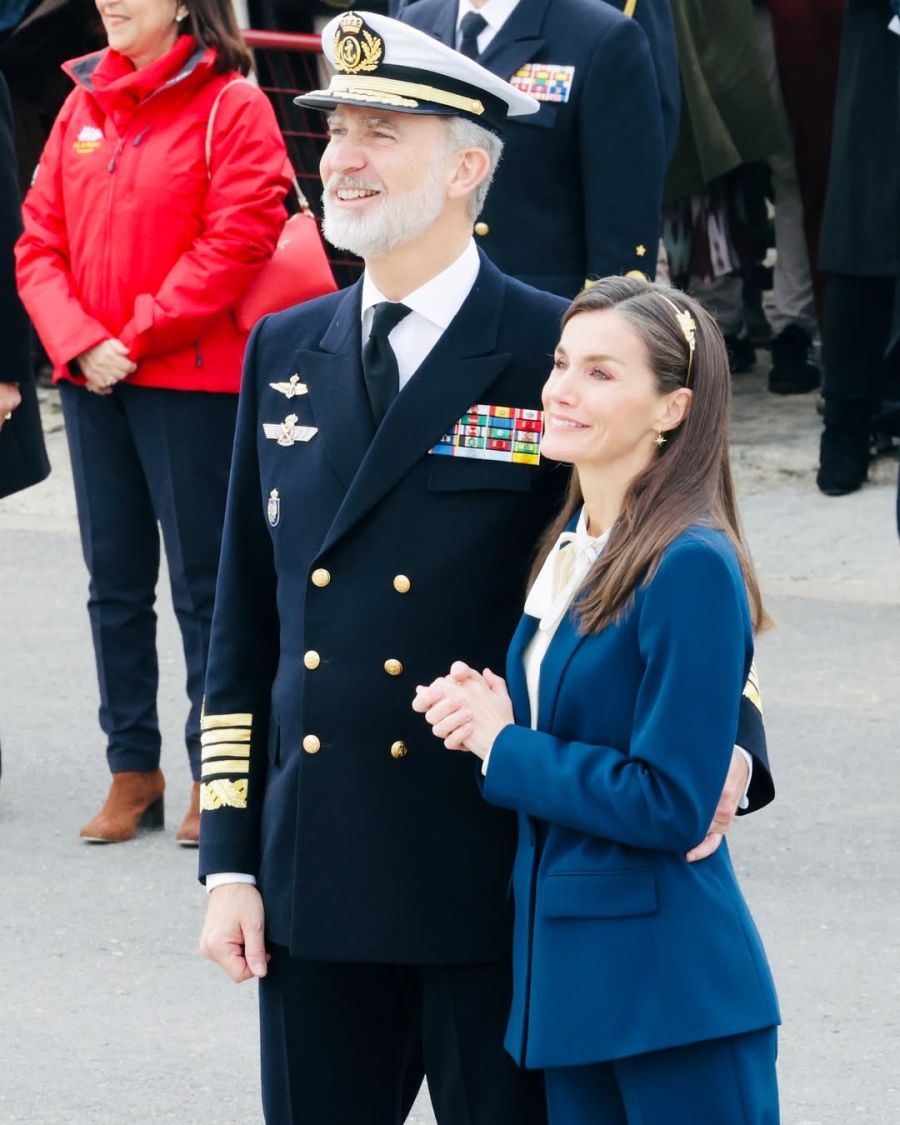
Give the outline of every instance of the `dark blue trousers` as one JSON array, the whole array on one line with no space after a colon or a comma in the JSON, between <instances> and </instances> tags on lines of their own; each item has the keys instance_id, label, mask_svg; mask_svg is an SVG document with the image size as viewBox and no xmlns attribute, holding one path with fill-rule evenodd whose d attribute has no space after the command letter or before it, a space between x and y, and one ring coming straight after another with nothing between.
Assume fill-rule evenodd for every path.
<instances>
[{"instance_id":1,"label":"dark blue trousers","mask_svg":"<svg viewBox=\"0 0 900 1125\"><path fill-rule=\"evenodd\" d=\"M73 472L82 547L90 578L88 607L93 637L100 694L99 722L106 737L110 771L152 770L160 764L160 736L157 715L158 662L156 648L155 592L159 574L161 528L171 583L173 603L183 641L190 706L185 735L194 780L200 777L200 713L238 396L118 385L110 395L101 396L65 382L60 389Z\"/></svg>"},{"instance_id":2,"label":"dark blue trousers","mask_svg":"<svg viewBox=\"0 0 900 1125\"><path fill-rule=\"evenodd\" d=\"M593 1065L549 1069L545 1072L549 1125L779 1125L779 1109L775 1066L777 1050L776 1028L750 1033Z\"/></svg>"},{"instance_id":3,"label":"dark blue trousers","mask_svg":"<svg viewBox=\"0 0 900 1125\"><path fill-rule=\"evenodd\" d=\"M285 948L269 943L269 971L259 984L263 1107L267 1125L403 1125L425 1076L438 1125L547 1125L541 1072L519 1070L501 1045L511 998L511 969L508 963L438 965L337 963L293 959Z\"/></svg>"}]
</instances>

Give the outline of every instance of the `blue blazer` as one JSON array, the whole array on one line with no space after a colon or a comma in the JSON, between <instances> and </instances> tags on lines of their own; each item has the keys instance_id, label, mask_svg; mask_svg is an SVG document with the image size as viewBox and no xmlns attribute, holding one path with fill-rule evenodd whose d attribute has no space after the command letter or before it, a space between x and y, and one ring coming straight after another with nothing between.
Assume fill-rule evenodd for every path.
<instances>
[{"instance_id":1,"label":"blue blazer","mask_svg":"<svg viewBox=\"0 0 900 1125\"><path fill-rule=\"evenodd\" d=\"M780 1022L776 996L762 944L737 884L726 844L705 861L689 865L683 854L704 835L715 811L735 742L740 698L753 656L752 628L740 568L730 543L722 532L694 526L673 541L649 585L639 588L622 620L597 634L581 635L570 615L563 620L542 663L537 731L532 731L522 657L537 622L524 616L510 646L507 673L518 725L507 726L494 743L483 790L490 803L519 811L519 840L513 878L515 900L514 997L505 1046L519 1063L532 1067L582 1065L764 1028Z\"/></svg>"},{"instance_id":2,"label":"blue blazer","mask_svg":"<svg viewBox=\"0 0 900 1125\"><path fill-rule=\"evenodd\" d=\"M542 101L538 113L509 121L504 128L504 154L475 231L481 246L502 271L537 287L572 298L588 278L638 271L653 277L660 229L662 186L668 160L657 71L643 28L611 6L594 0L521 0L477 62L507 81L523 67L542 63L575 68L567 102ZM456 0L419 0L402 10L399 18L451 46L456 46Z\"/></svg>"}]
</instances>

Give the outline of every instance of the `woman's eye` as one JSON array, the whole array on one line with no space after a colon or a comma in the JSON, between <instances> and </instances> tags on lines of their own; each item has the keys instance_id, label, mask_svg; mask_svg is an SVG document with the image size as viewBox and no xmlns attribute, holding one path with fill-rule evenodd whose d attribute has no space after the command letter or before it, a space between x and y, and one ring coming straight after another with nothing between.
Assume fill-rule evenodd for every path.
<instances>
[{"instance_id":1,"label":"woman's eye","mask_svg":"<svg viewBox=\"0 0 900 1125\"><path fill-rule=\"evenodd\" d=\"M565 365L564 361L558 357L553 358L552 366L554 370L562 370Z\"/></svg>"},{"instance_id":2,"label":"woman's eye","mask_svg":"<svg viewBox=\"0 0 900 1125\"><path fill-rule=\"evenodd\" d=\"M589 376L591 378L601 380L609 380L611 377L608 372L603 369L598 368L590 369Z\"/></svg>"}]
</instances>

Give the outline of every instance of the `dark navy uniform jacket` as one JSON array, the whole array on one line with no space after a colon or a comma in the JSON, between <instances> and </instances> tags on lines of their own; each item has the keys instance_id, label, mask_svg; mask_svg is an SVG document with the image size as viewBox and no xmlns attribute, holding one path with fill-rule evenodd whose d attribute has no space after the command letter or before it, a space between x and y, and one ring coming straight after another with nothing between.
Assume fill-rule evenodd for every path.
<instances>
[{"instance_id":1,"label":"dark navy uniform jacket","mask_svg":"<svg viewBox=\"0 0 900 1125\"><path fill-rule=\"evenodd\" d=\"M472 756L447 752L410 705L416 687L446 672L454 658L500 670L523 603L525 583L537 538L558 507L567 472L563 468L435 456L428 452L473 403L538 409L565 302L505 277L482 256L481 273L458 315L391 406L375 436L361 374L361 285L262 320L248 344L207 674L200 856L201 875L223 870L255 873L266 905L268 938L304 957L397 963L482 961L509 957L511 920L506 892L515 848L515 817L484 802ZM290 413L317 433L288 446L265 436L263 425L280 425ZM741 743L764 760L764 741L756 708L747 704L750 728ZM755 806L766 802L772 787L763 760L754 772ZM269 384L287 383L303 392L287 397Z\"/></svg>"},{"instance_id":2,"label":"dark navy uniform jacket","mask_svg":"<svg viewBox=\"0 0 900 1125\"><path fill-rule=\"evenodd\" d=\"M504 127L505 148L494 183L475 231L481 246L503 271L534 286L571 297L581 289L586 278L639 271L654 276L660 227L662 188L667 163L659 86L647 39L641 27L611 6L591 0L521 0L477 62L500 77L518 84L529 79L524 69L545 63L574 68L567 102L543 100L538 113L510 121ZM419 0L400 12L400 19L455 47L457 5L451 0Z\"/></svg>"}]
</instances>

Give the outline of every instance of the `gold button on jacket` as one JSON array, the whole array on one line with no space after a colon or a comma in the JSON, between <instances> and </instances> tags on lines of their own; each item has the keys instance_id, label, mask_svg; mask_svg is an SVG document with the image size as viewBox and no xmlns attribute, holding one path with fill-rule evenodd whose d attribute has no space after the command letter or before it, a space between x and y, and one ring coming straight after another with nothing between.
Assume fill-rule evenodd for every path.
<instances>
[{"instance_id":1,"label":"gold button on jacket","mask_svg":"<svg viewBox=\"0 0 900 1125\"><path fill-rule=\"evenodd\" d=\"M390 752L393 759L398 760L406 757L408 753L408 745L403 741L396 741L391 745Z\"/></svg>"},{"instance_id":2,"label":"gold button on jacket","mask_svg":"<svg viewBox=\"0 0 900 1125\"><path fill-rule=\"evenodd\" d=\"M399 660L391 658L384 662L384 670L391 676L399 676L403 671L403 665Z\"/></svg>"},{"instance_id":3,"label":"gold button on jacket","mask_svg":"<svg viewBox=\"0 0 900 1125\"><path fill-rule=\"evenodd\" d=\"M331 576L329 570L322 568L318 568L311 573L311 581L314 586L321 588L328 586L331 581Z\"/></svg>"},{"instance_id":4,"label":"gold button on jacket","mask_svg":"<svg viewBox=\"0 0 900 1125\"><path fill-rule=\"evenodd\" d=\"M309 650L304 654L303 661L306 668L310 670L313 670L319 667L321 661L319 653L314 650Z\"/></svg>"},{"instance_id":5,"label":"gold button on jacket","mask_svg":"<svg viewBox=\"0 0 900 1125\"><path fill-rule=\"evenodd\" d=\"M307 753L312 754L318 753L321 747L320 739L316 735L309 734L304 737L302 742L303 748Z\"/></svg>"},{"instance_id":6,"label":"gold button on jacket","mask_svg":"<svg viewBox=\"0 0 900 1125\"><path fill-rule=\"evenodd\" d=\"M488 224L484 222L477 222L474 226L474 231L476 235L485 236L490 233L490 228Z\"/></svg>"},{"instance_id":7,"label":"gold button on jacket","mask_svg":"<svg viewBox=\"0 0 900 1125\"><path fill-rule=\"evenodd\" d=\"M411 581L406 575L398 574L393 578L393 587L397 593L404 594L410 591L411 585Z\"/></svg>"}]
</instances>

